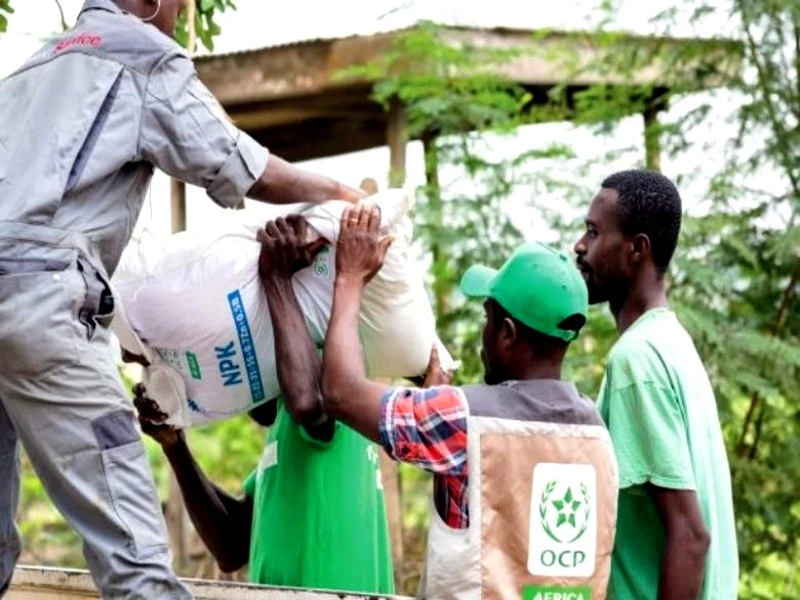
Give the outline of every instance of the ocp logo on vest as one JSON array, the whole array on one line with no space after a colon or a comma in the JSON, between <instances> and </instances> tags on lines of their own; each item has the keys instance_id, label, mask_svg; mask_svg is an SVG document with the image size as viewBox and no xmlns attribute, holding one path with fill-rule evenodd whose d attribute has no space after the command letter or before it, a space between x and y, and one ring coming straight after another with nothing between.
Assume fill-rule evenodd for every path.
<instances>
[{"instance_id":1,"label":"ocp logo on vest","mask_svg":"<svg viewBox=\"0 0 800 600\"><path fill-rule=\"evenodd\" d=\"M593 465L541 463L534 467L530 511L528 571L533 575L548 576L590 577L595 571L597 536L596 476ZM571 600L567 595L563 600Z\"/></svg>"}]
</instances>

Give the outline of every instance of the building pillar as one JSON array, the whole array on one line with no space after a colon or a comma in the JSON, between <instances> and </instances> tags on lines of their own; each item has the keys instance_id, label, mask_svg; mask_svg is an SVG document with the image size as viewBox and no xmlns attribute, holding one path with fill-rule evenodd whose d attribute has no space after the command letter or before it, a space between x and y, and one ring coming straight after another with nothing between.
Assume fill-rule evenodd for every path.
<instances>
[{"instance_id":1,"label":"building pillar","mask_svg":"<svg viewBox=\"0 0 800 600\"><path fill-rule=\"evenodd\" d=\"M658 114L663 108L659 102L651 101L642 112L644 123L645 163L646 168L658 171L661 171L661 141L660 136L661 132L658 118Z\"/></svg>"},{"instance_id":2,"label":"building pillar","mask_svg":"<svg viewBox=\"0 0 800 600\"><path fill-rule=\"evenodd\" d=\"M395 188L404 186L406 176L406 148L408 140L406 112L403 104L397 99L392 99L390 106L387 133L387 143L389 147L390 153L389 187Z\"/></svg>"}]
</instances>

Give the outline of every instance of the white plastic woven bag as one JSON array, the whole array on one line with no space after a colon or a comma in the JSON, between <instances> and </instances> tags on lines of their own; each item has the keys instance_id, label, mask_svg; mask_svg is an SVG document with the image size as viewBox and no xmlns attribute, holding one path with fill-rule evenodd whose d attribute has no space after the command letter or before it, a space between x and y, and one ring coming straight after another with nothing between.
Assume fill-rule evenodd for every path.
<instances>
[{"instance_id":1,"label":"white plastic woven bag","mask_svg":"<svg viewBox=\"0 0 800 600\"><path fill-rule=\"evenodd\" d=\"M112 280L120 307L111 325L125 350L144 355L152 363L143 374L149 392L176 426L187 427L226 418L249 410L280 395L275 363L274 338L267 301L258 273L259 244L255 232L265 224L246 210L227 215L214 236L183 232L165 238L134 242L127 247ZM412 377L424 373L432 344L438 343L443 367L452 368L454 362L435 334L435 320L423 282L423 270L410 253L413 228L407 214L415 199L409 191L396 189L374 195L364 201L377 204L381 211L381 230L395 237L382 269L366 288L361 310L360 333L368 373L372 378ZM293 277L295 295L314 341L322 347L330 315L335 274L335 246L344 202L333 201L320 205L274 207L275 216L300 211L310 224L309 241L320 236L330 241L310 266Z\"/></svg>"}]
</instances>

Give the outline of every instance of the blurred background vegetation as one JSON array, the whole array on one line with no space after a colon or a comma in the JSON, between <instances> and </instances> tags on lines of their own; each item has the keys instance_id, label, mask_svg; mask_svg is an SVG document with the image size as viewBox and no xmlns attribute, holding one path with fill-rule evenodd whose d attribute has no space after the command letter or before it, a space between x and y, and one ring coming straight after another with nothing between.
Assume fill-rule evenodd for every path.
<instances>
[{"instance_id":1,"label":"blurred background vegetation","mask_svg":"<svg viewBox=\"0 0 800 600\"><path fill-rule=\"evenodd\" d=\"M359 73L374 79L374 100L387 107L397 98L406 106L409 130L422 134L429 174L414 215L420 254L426 265L441 336L453 354L464 362L457 382L478 381L481 307L465 303L454 290L461 271L476 261L498 266L534 222L547 240L568 249L579 236L582 216L601 179L614 165L659 167L661 157L679 158L707 147L721 148L718 173L698 173L688 165L684 172L667 173L696 200L687 209L676 260L670 278L672 306L692 334L715 388L733 476L741 565L741 597L779 599L800 596L800 434L800 221L800 3L795 0L736 0L723 8L703 0L684 0L657 19L656 27L668 37L679 14L735 24L737 45L729 50L743 63L740 72L700 98L693 92L716 70L705 61L710 47L700 43L678 51L657 43L646 53L614 32L615 2L604 2L598 9L597 30L586 33L600 51L596 68L611 69L625 77L654 57L682 76L657 102L672 109L668 116L643 121L654 97L638 88L591 86L567 99L564 89L551 89L546 105L534 105L525 90L483 68L513 58L510 54L441 44L435 24L424 24L401 39L382 65L365 66ZM224 487L236 491L261 454L264 431L245 416L190 432L190 443L205 471ZM55 512L30 468L26 468L19 516L25 540L24 563L83 567L78 538ZM430 477L404 465L400 470L404 558L397 570L404 592L414 592L424 554ZM567 374L588 397L598 390L605 356L617 335L607 311L595 308L587 329L570 351ZM554 140L546 122L567 121L608 150L588 161L576 146ZM190 576L219 576L196 538L189 531L180 572ZM200 2L199 38L209 47L216 32L210 11L232 7L230 2ZM170 492L169 476L160 450L147 440L148 450L166 509ZM619 146L619 127L631 127L631 119L638 120L642 143L631 147ZM566 75L579 73L569 42L556 49ZM542 143L532 148L515 143L521 129L540 128ZM0 0L0 31L11 4ZM730 137L715 125L720 119L732 126Z\"/></svg>"}]
</instances>

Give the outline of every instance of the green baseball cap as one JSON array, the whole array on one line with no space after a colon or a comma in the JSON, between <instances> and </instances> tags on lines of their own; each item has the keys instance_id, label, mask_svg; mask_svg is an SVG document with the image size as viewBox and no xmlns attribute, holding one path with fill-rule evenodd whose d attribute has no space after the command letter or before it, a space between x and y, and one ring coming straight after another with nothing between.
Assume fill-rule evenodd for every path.
<instances>
[{"instance_id":1,"label":"green baseball cap","mask_svg":"<svg viewBox=\"0 0 800 600\"><path fill-rule=\"evenodd\" d=\"M519 247L498 271L482 265L474 265L465 272L461 280L460 289L465 296L476 298L491 298L498 302L510 315L535 331L570 342L576 339L588 313L588 291L584 280L577 268L567 255L539 242L528 242ZM584 316L584 320L576 330L563 329L558 326L567 319L576 315Z\"/></svg>"}]
</instances>

